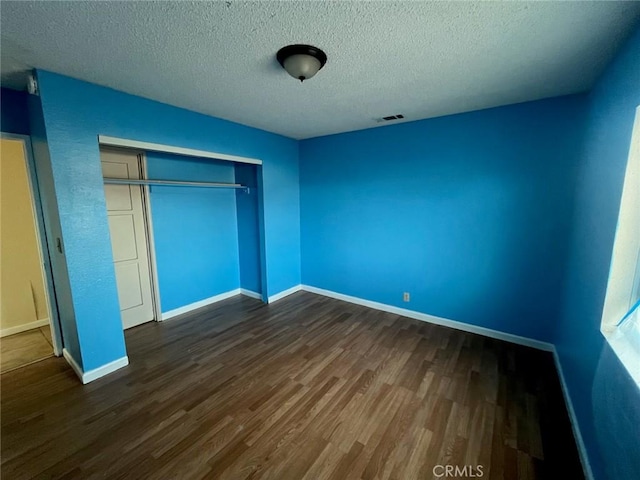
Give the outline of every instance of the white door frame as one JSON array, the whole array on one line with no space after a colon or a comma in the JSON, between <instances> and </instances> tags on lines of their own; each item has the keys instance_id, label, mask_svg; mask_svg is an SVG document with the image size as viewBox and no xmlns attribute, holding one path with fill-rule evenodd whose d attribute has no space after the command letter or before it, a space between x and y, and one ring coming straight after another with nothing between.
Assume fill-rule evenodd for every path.
<instances>
[{"instance_id":1,"label":"white door frame","mask_svg":"<svg viewBox=\"0 0 640 480\"><path fill-rule=\"evenodd\" d=\"M23 146L27 173L27 182L34 214L34 227L37 239L38 252L45 290L45 295L53 346L54 355L62 356L63 343L57 304L55 293L51 262L47 242L41 201L32 149L30 136L25 135L0 132L1 139L21 141Z\"/></svg>"}]
</instances>

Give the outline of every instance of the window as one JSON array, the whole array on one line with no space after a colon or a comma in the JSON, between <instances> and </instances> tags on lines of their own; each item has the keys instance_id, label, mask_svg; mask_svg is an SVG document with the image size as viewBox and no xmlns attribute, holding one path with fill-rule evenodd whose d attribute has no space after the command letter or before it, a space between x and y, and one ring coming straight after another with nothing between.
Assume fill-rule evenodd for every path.
<instances>
[{"instance_id":1,"label":"window","mask_svg":"<svg viewBox=\"0 0 640 480\"><path fill-rule=\"evenodd\" d=\"M637 108L631 144L626 170L609 276L602 319L602 332L635 381L640 387L640 107Z\"/></svg>"}]
</instances>

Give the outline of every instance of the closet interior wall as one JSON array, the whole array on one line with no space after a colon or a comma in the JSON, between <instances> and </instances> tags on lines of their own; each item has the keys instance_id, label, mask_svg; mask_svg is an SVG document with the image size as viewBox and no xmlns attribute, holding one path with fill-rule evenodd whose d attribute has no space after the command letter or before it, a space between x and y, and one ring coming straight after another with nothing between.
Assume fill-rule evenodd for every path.
<instances>
[{"instance_id":1,"label":"closet interior wall","mask_svg":"<svg viewBox=\"0 0 640 480\"><path fill-rule=\"evenodd\" d=\"M261 275L259 230L257 166L148 151L144 153L147 178L180 181L239 183L252 187L248 189L190 187L167 185L150 185L149 192L151 226L155 250L155 266L162 313L185 307L240 288L261 294Z\"/></svg>"}]
</instances>

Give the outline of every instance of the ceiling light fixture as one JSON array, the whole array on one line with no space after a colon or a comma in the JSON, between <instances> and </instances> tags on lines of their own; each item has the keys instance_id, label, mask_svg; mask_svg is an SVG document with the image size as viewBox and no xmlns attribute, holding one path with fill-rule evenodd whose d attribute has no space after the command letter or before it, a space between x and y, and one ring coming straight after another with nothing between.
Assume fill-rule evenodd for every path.
<instances>
[{"instance_id":1,"label":"ceiling light fixture","mask_svg":"<svg viewBox=\"0 0 640 480\"><path fill-rule=\"evenodd\" d=\"M287 46L280 49L277 53L276 57L281 66L293 77L301 81L311 78L324 66L327 60L326 54L318 48L308 45L295 44Z\"/></svg>"}]
</instances>

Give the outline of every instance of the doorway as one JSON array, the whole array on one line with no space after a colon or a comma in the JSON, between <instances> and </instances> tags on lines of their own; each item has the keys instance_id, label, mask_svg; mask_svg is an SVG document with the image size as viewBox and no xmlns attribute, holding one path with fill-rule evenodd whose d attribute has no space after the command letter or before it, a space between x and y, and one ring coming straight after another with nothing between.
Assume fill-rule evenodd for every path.
<instances>
[{"instance_id":1,"label":"doorway","mask_svg":"<svg viewBox=\"0 0 640 480\"><path fill-rule=\"evenodd\" d=\"M0 301L0 372L4 373L29 364L60 354L62 349L61 340L55 325L57 321L50 270L39 200L28 136L3 134L0 139Z\"/></svg>"}]
</instances>

